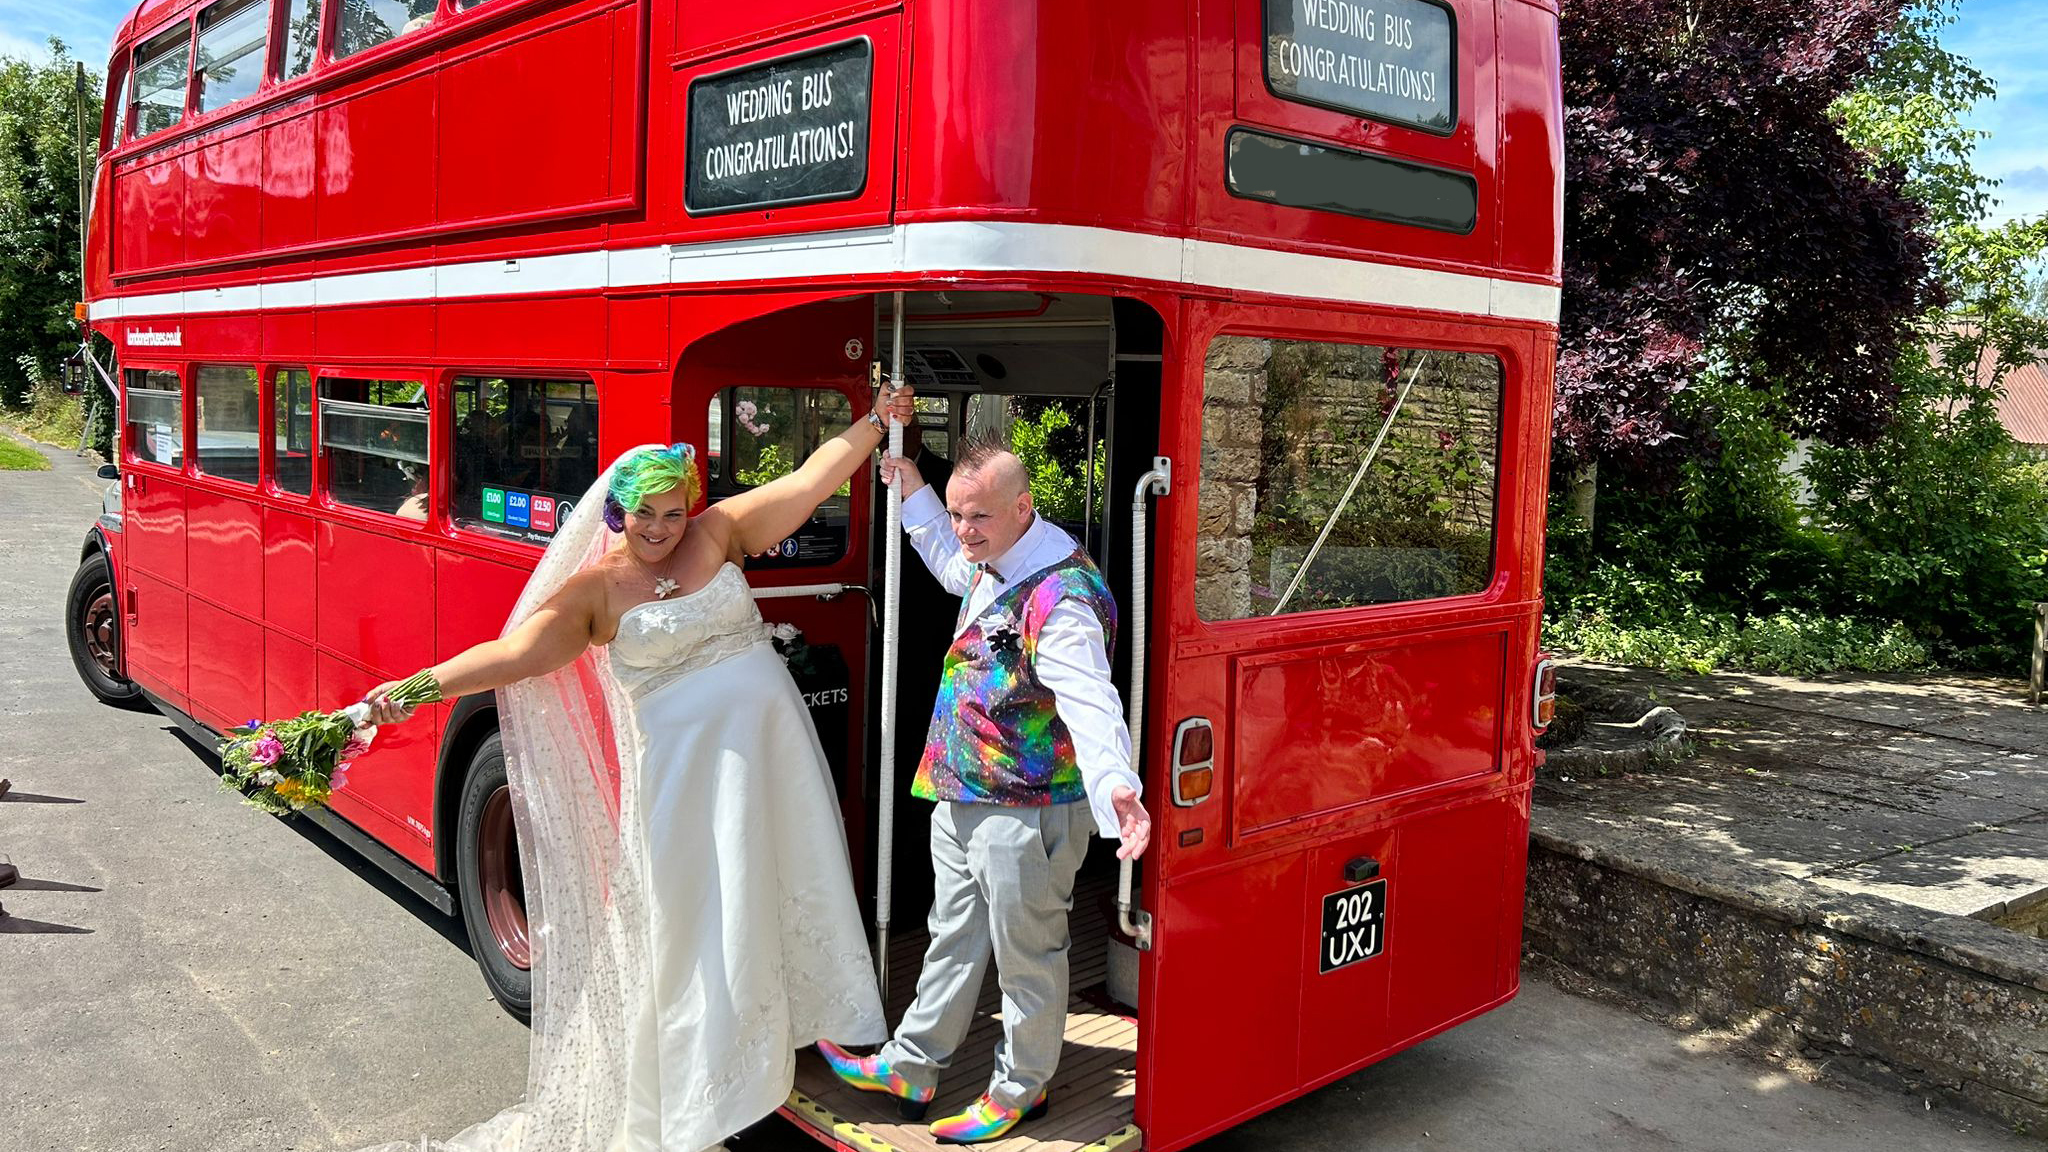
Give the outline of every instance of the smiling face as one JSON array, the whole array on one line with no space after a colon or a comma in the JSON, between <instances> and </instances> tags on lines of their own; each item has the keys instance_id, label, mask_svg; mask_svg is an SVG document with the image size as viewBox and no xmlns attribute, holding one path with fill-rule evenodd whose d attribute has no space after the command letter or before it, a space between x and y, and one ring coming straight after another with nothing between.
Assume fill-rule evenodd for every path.
<instances>
[{"instance_id":1,"label":"smiling face","mask_svg":"<svg viewBox=\"0 0 2048 1152\"><path fill-rule=\"evenodd\" d=\"M687 495L681 488L646 494L637 508L627 510L624 540L636 559L650 567L665 564L681 540L689 520Z\"/></svg>"},{"instance_id":2,"label":"smiling face","mask_svg":"<svg viewBox=\"0 0 2048 1152\"><path fill-rule=\"evenodd\" d=\"M951 522L966 558L979 564L1004 554L1020 539L1033 520L1033 509L1025 471L1015 456L1002 452L980 467L956 471L947 486L947 502Z\"/></svg>"}]
</instances>

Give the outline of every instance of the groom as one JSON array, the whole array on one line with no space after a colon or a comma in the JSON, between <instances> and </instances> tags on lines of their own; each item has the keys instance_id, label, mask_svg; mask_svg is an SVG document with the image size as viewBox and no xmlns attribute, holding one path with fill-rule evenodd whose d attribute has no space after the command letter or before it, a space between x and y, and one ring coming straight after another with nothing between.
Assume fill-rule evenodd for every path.
<instances>
[{"instance_id":1,"label":"groom","mask_svg":"<svg viewBox=\"0 0 2048 1152\"><path fill-rule=\"evenodd\" d=\"M977 442L957 454L944 505L908 459L884 461L884 477L901 477L904 526L921 558L946 590L964 597L912 795L937 802L930 835L936 881L928 946L915 997L892 1040L873 1056L856 1057L828 1042L818 1046L836 1075L854 1087L894 1095L905 1118L921 1119L968 1032L991 951L1002 992L1003 1030L989 1087L965 1111L930 1125L940 1143L992 1141L1047 1110L1046 1088L1061 1052L1068 996L1069 911L1090 828L1120 842L1119 859L1137 858L1149 842L1150 822L1131 763L1131 741L1107 656L1115 625L1115 602L1100 573L1067 533L1036 515L1020 459L998 445Z\"/></svg>"}]
</instances>

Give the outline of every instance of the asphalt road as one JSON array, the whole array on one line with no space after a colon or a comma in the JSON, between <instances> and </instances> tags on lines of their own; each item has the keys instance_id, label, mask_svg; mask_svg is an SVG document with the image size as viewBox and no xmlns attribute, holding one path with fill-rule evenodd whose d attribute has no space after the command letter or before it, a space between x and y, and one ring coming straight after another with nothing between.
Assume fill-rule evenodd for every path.
<instances>
[{"instance_id":1,"label":"asphalt road","mask_svg":"<svg viewBox=\"0 0 2048 1152\"><path fill-rule=\"evenodd\" d=\"M420 903L315 829L260 814L219 789L209 758L160 716L100 706L73 674L60 627L61 602L101 488L85 464L57 449L51 473L0 472L0 772L15 789L0 802L0 858L18 864L24 879L0 894L9 918L0 919L0 1152L329 1151L428 1133L446 1135L511 1103L522 1092L528 1031L492 1004L465 950L460 926ZM1449 1149L1808 1150L2039 1149L2039 1144L1886 1092L1805 1081L1720 1038L1684 1034L1532 977L1516 1003L1208 1142L1208 1152ZM734 1152L814 1151L809 1139L772 1120L737 1141ZM1222 1072L1257 1053L1217 1053Z\"/></svg>"}]
</instances>

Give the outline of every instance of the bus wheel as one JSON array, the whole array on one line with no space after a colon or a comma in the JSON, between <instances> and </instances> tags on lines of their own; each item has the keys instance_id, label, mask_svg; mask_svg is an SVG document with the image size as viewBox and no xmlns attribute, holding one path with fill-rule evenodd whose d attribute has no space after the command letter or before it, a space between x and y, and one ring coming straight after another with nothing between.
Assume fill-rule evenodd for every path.
<instances>
[{"instance_id":1,"label":"bus wheel","mask_svg":"<svg viewBox=\"0 0 2048 1152\"><path fill-rule=\"evenodd\" d=\"M521 1019L530 1019L532 957L519 852L501 736L494 732L479 746L470 763L459 804L457 893L471 946L489 990L505 1009Z\"/></svg>"},{"instance_id":2,"label":"bus wheel","mask_svg":"<svg viewBox=\"0 0 2048 1152\"><path fill-rule=\"evenodd\" d=\"M139 708L145 706L140 687L121 676L119 611L117 597L106 556L96 553L85 560L74 575L66 600L66 635L73 661L82 680L101 701L119 706Z\"/></svg>"}]
</instances>

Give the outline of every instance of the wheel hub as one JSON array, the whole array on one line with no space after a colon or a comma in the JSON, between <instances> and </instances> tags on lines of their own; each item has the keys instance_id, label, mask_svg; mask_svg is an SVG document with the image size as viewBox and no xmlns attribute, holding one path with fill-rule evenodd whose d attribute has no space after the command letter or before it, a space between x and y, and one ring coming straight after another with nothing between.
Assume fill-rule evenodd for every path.
<instances>
[{"instance_id":1,"label":"wheel hub","mask_svg":"<svg viewBox=\"0 0 2048 1152\"><path fill-rule=\"evenodd\" d=\"M531 968L531 949L510 787L500 787L486 800L480 822L478 871L479 889L491 935L505 958L523 971Z\"/></svg>"},{"instance_id":2,"label":"wheel hub","mask_svg":"<svg viewBox=\"0 0 2048 1152\"><path fill-rule=\"evenodd\" d=\"M102 586L87 600L77 623L87 653L104 674L111 678L118 678L117 640L115 626L115 599L110 587Z\"/></svg>"}]
</instances>

